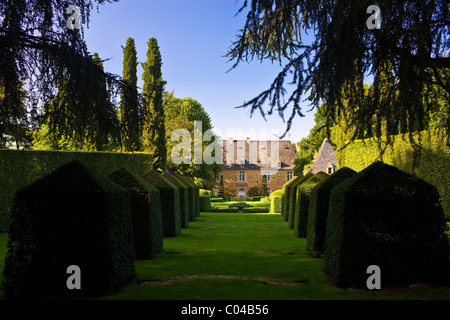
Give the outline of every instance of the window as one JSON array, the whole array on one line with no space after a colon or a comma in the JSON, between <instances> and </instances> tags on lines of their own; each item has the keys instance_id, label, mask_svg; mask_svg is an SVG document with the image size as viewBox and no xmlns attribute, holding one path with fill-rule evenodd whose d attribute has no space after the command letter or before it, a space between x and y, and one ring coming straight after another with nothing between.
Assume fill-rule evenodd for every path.
<instances>
[{"instance_id":1,"label":"window","mask_svg":"<svg viewBox=\"0 0 450 320\"><path fill-rule=\"evenodd\" d=\"M287 181L291 180L293 177L293 172L287 172Z\"/></svg>"},{"instance_id":2,"label":"window","mask_svg":"<svg viewBox=\"0 0 450 320\"><path fill-rule=\"evenodd\" d=\"M244 168L245 162L245 160L241 158L240 161L240 167L243 168Z\"/></svg>"},{"instance_id":3,"label":"window","mask_svg":"<svg viewBox=\"0 0 450 320\"><path fill-rule=\"evenodd\" d=\"M266 182L270 182L271 176L270 175L270 171L268 171L268 173L267 171L265 175L266 179Z\"/></svg>"},{"instance_id":4,"label":"window","mask_svg":"<svg viewBox=\"0 0 450 320\"><path fill-rule=\"evenodd\" d=\"M245 171L239 171L239 175L238 180L241 181L245 181Z\"/></svg>"},{"instance_id":5,"label":"window","mask_svg":"<svg viewBox=\"0 0 450 320\"><path fill-rule=\"evenodd\" d=\"M334 167L328 167L327 169L327 173L330 175L334 173Z\"/></svg>"}]
</instances>

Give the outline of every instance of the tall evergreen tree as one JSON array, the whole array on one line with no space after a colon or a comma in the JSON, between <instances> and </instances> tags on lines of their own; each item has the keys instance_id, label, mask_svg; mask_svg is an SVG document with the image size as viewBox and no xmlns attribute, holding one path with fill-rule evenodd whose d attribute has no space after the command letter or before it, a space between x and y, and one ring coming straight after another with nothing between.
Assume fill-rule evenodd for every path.
<instances>
[{"instance_id":1,"label":"tall evergreen tree","mask_svg":"<svg viewBox=\"0 0 450 320\"><path fill-rule=\"evenodd\" d=\"M122 144L126 152L127 151L138 151L140 147L139 109L139 104L137 84L137 54L134 39L129 37L126 42L126 46L122 47L123 51L123 80L127 86L122 91L121 95L120 112L120 116L122 124Z\"/></svg>"},{"instance_id":2,"label":"tall evergreen tree","mask_svg":"<svg viewBox=\"0 0 450 320\"><path fill-rule=\"evenodd\" d=\"M153 155L153 170L162 171L166 169L167 158L166 151L166 145L165 120L163 104L163 97L164 87L166 82L162 79L162 61L157 39L153 37L148 40L147 61L142 63L143 71L142 78L144 82L143 87L143 93L145 101L142 118L143 122L143 142L145 151Z\"/></svg>"}]
</instances>

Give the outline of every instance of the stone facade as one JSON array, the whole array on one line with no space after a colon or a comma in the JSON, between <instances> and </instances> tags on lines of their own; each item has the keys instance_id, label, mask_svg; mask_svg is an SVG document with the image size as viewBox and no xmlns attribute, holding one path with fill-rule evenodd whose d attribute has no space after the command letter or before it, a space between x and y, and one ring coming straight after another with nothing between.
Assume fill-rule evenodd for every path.
<instances>
[{"instance_id":1,"label":"stone facade","mask_svg":"<svg viewBox=\"0 0 450 320\"><path fill-rule=\"evenodd\" d=\"M296 155L290 141L286 140L265 141L237 140L230 139L220 141L224 154L224 169L221 173L223 180L224 194L243 198L247 196L249 191L252 187L262 187L264 174L267 178L267 186L268 194L274 191L282 188L285 183L293 177L294 161ZM219 194L219 177L216 187L216 194Z\"/></svg>"}]
</instances>

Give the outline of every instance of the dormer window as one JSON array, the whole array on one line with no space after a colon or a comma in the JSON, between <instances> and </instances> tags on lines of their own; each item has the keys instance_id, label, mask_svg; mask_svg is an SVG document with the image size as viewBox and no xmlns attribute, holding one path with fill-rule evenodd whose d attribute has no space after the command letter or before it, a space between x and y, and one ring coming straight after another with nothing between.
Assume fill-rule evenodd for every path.
<instances>
[{"instance_id":1,"label":"dormer window","mask_svg":"<svg viewBox=\"0 0 450 320\"><path fill-rule=\"evenodd\" d=\"M245 164L245 160L244 159L240 159L240 167L243 168Z\"/></svg>"}]
</instances>

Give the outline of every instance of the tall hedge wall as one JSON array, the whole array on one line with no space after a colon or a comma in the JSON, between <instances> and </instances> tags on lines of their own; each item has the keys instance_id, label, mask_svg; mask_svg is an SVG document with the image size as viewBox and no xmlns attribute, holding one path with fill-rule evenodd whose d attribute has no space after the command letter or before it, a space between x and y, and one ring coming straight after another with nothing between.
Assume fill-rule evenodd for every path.
<instances>
[{"instance_id":1,"label":"tall hedge wall","mask_svg":"<svg viewBox=\"0 0 450 320\"><path fill-rule=\"evenodd\" d=\"M373 140L358 141L351 144L336 153L338 163L338 167L348 167L358 172L378 160L396 167L402 170L415 175L433 185L437 188L440 195L440 199L446 219L450 221L450 146L448 134L448 129L441 129L437 130L417 132L413 136L415 142L420 143L422 147L419 149L413 147L409 140L409 135L398 135L393 137L393 142L392 146L387 147L382 155L377 142ZM385 143L381 143L381 148L385 147Z\"/></svg>"},{"instance_id":2,"label":"tall hedge wall","mask_svg":"<svg viewBox=\"0 0 450 320\"><path fill-rule=\"evenodd\" d=\"M7 232L10 219L9 214L16 191L26 186L56 169L64 164L77 160L87 165L104 176L122 167L125 167L132 172L140 176L149 170L151 163L151 156L144 153L119 153L97 152L74 152L56 151L12 150L6 149L0 151L0 232Z\"/></svg>"}]
</instances>

